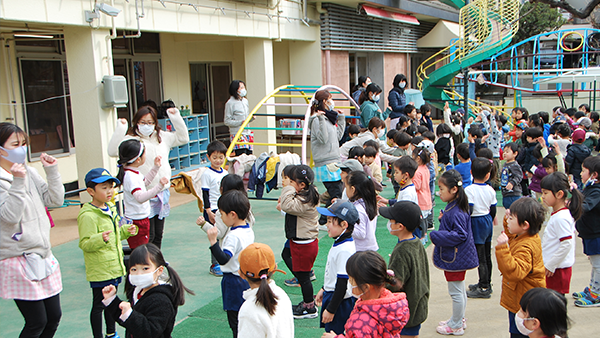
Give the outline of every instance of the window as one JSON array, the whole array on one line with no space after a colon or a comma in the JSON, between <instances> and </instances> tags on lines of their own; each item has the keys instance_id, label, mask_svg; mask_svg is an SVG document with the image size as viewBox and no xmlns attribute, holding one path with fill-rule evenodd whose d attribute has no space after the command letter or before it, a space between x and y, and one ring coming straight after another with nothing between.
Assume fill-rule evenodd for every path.
<instances>
[{"instance_id":1,"label":"window","mask_svg":"<svg viewBox=\"0 0 600 338\"><path fill-rule=\"evenodd\" d=\"M26 104L24 110L25 114L26 128L30 142L29 149L31 157L37 157L43 152L55 154L69 152L70 148L74 147L72 128L71 106L69 98L63 96L69 93L67 75L66 64L65 60L21 59L20 60L21 79L23 100ZM38 102L49 98L54 98L43 102Z\"/></svg>"}]
</instances>

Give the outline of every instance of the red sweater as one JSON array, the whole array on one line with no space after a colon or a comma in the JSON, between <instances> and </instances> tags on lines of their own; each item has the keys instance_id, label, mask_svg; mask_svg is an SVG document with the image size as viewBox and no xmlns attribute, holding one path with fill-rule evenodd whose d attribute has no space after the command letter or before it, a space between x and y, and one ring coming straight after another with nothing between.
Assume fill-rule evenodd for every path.
<instances>
[{"instance_id":1,"label":"red sweater","mask_svg":"<svg viewBox=\"0 0 600 338\"><path fill-rule=\"evenodd\" d=\"M401 331L408 321L410 315L405 293L393 293L382 287L380 298L364 301L359 299L349 317L345 325L345 335L339 335L336 337L353 337L360 338L364 337L381 338L399 338Z\"/></svg>"}]
</instances>

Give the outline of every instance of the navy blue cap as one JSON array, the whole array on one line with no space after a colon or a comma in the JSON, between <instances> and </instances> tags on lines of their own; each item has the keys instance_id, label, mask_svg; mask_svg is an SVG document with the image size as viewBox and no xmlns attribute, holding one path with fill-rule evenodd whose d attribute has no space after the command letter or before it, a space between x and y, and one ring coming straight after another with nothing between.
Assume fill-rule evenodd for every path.
<instances>
[{"instance_id":1,"label":"navy blue cap","mask_svg":"<svg viewBox=\"0 0 600 338\"><path fill-rule=\"evenodd\" d=\"M358 212L355 207L352 203L346 200L342 200L338 199L331 205L327 208L317 207L318 212L323 215L332 217L336 217L347 222L351 225L358 223L359 219Z\"/></svg>"},{"instance_id":2,"label":"navy blue cap","mask_svg":"<svg viewBox=\"0 0 600 338\"><path fill-rule=\"evenodd\" d=\"M122 183L116 178L112 176L111 175L109 171L103 168L96 168L91 170L87 173L85 177L85 181L86 185L91 182L97 183L97 184L105 182L111 180L113 181L118 185Z\"/></svg>"}]
</instances>

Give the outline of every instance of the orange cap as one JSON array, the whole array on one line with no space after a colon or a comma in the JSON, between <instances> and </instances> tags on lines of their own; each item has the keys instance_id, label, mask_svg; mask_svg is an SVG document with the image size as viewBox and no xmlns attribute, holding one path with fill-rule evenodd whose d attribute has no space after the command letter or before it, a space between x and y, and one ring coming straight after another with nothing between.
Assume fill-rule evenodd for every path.
<instances>
[{"instance_id":1,"label":"orange cap","mask_svg":"<svg viewBox=\"0 0 600 338\"><path fill-rule=\"evenodd\" d=\"M245 248L239 255L238 258L240 266L240 272L247 277L259 279L268 278L268 274L277 271L284 273L284 271L277 269L277 267L272 249L268 245L261 243L252 243Z\"/></svg>"}]
</instances>

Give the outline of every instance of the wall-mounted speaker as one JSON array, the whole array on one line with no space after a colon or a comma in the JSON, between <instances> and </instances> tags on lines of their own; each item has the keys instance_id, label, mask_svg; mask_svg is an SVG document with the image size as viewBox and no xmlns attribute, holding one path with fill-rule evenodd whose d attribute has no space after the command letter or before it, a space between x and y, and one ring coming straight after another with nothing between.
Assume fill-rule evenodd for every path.
<instances>
[{"instance_id":1,"label":"wall-mounted speaker","mask_svg":"<svg viewBox=\"0 0 600 338\"><path fill-rule=\"evenodd\" d=\"M125 77L120 75L113 76L103 76L104 92L104 96L106 105L110 107L126 107L129 100L128 97L127 83Z\"/></svg>"}]
</instances>

